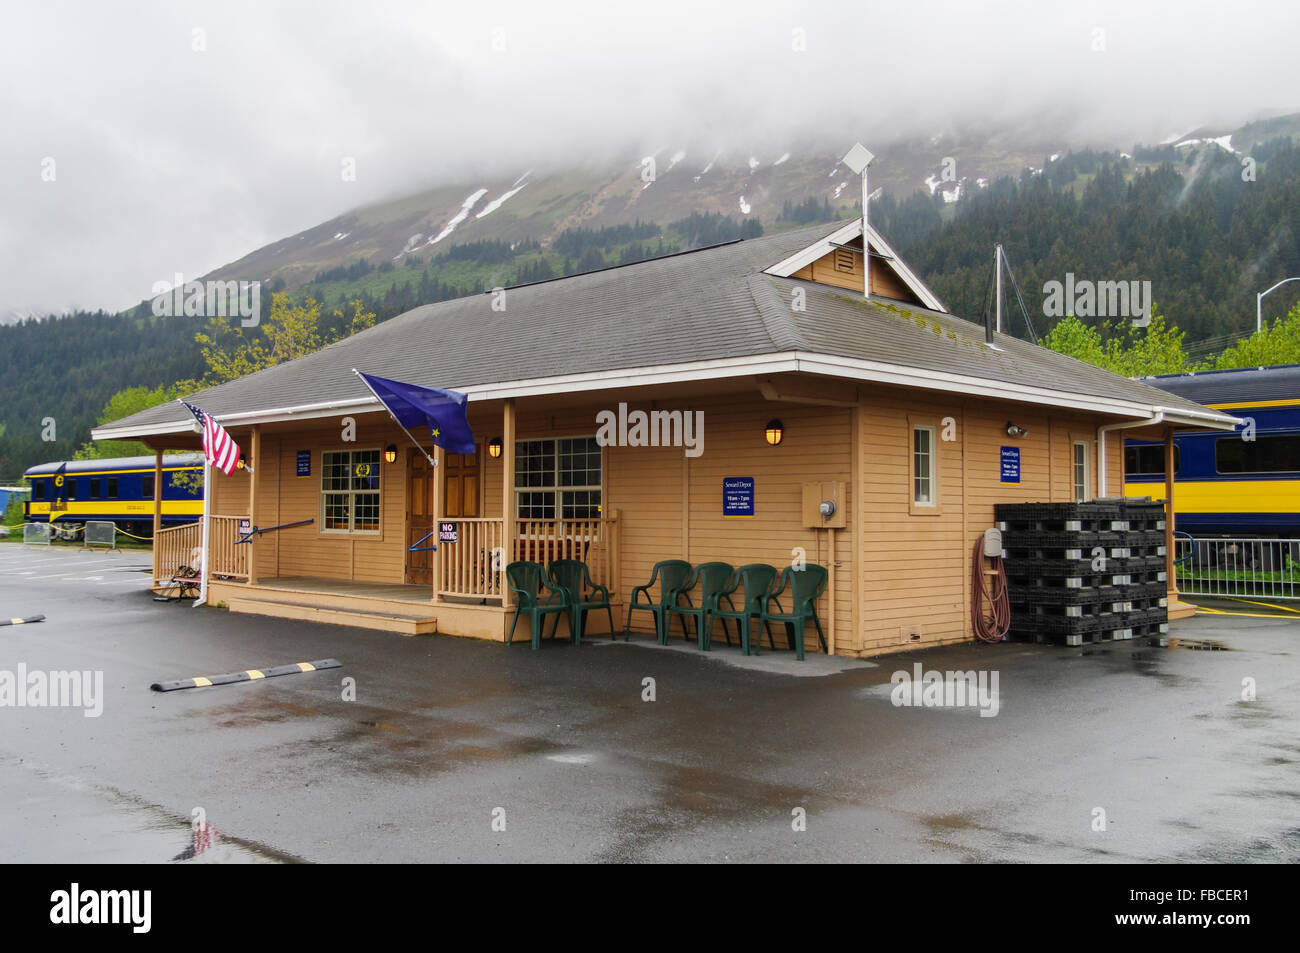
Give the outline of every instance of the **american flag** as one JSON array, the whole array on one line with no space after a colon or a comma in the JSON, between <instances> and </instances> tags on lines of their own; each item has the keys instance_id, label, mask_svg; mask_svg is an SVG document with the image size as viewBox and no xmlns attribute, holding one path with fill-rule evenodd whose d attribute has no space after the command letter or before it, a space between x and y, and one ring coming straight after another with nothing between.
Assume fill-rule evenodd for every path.
<instances>
[{"instance_id":1,"label":"american flag","mask_svg":"<svg viewBox=\"0 0 1300 953\"><path fill-rule=\"evenodd\" d=\"M194 405L183 402L186 408L192 413L203 428L203 437L202 444L207 463L218 468L227 476L234 470L240 458L241 450L223 427L213 417Z\"/></svg>"}]
</instances>

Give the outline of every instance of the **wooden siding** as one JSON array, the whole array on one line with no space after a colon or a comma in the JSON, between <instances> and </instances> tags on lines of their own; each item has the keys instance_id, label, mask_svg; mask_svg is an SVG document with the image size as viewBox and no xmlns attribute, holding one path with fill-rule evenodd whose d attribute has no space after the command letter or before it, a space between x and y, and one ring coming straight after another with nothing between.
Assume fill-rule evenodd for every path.
<instances>
[{"instance_id":1,"label":"wooden siding","mask_svg":"<svg viewBox=\"0 0 1300 953\"><path fill-rule=\"evenodd\" d=\"M837 248L830 253L799 270L792 277L855 291L861 294L863 287L863 258L860 251L849 252L853 267L851 271L842 271L836 268ZM871 274L871 291L873 295L896 300L919 304L919 300L905 285L892 269L888 261L873 256Z\"/></svg>"},{"instance_id":2,"label":"wooden siding","mask_svg":"<svg viewBox=\"0 0 1300 953\"><path fill-rule=\"evenodd\" d=\"M959 641L974 638L970 620L971 576L974 543L993 524L994 505L1001 502L1068 501L1073 500L1072 440L1091 440L1090 499L1096 494L1096 429L1101 420L1084 415L1051 414L1023 405L973 399L932 397L885 388L867 397L861 416L862 459L866 462L866 508L860 516L864 549L859 583L863 588L863 617L858 650L868 654L913 645ZM911 439L910 425L934 425L937 435L938 506L931 515L909 510L912 489L908 480ZM1018 446L1021 459L1021 483L1001 483L1000 447ZM1108 437L1108 468L1113 487L1121 472L1121 434ZM1030 432L1015 439L1005 434L1008 421ZM942 440L946 418L951 418L953 441ZM908 641L908 630L920 627L920 643Z\"/></svg>"},{"instance_id":3,"label":"wooden siding","mask_svg":"<svg viewBox=\"0 0 1300 953\"><path fill-rule=\"evenodd\" d=\"M653 563L666 558L789 566L796 548L803 548L809 562L825 565L829 561L828 530L804 527L800 514L803 483L841 482L847 527L835 533L835 634L837 653L866 654L970 639L970 577L973 542L992 523L995 503L1072 499L1072 442L1078 439L1090 442L1090 495L1097 491L1096 428L1103 420L1087 414L1055 413L1028 405L870 385L826 390L824 381L809 377L803 390L778 380L779 401L763 399L758 381L735 384L745 391L700 393L685 385L658 387L653 405L643 392L624 392L630 409L704 412L703 455L687 458L683 447L606 447L603 451L603 503L605 514L618 514L621 540L617 626L623 626L630 589L648 580ZM252 553L259 577L312 576L373 583L401 583L405 560L406 472L400 463L383 466L380 537L324 534L318 524L258 537ZM357 442L343 444L336 420L291 432L287 425L263 431L254 522L262 526L320 517L322 451L410 444L406 437L378 414L358 415ZM619 397L613 394L584 401L556 397L518 400L517 439L596 434L598 411L618 409ZM911 507L911 426L934 426L938 505L931 510ZM754 477L756 514L751 520L722 518L722 480L734 476ZM238 471L230 477L214 476L214 513L230 515L248 512L248 472ZM503 510L503 460L482 454L482 512L493 516ZM472 405L470 421L481 444L503 433L501 401ZM1005 445L1021 448L1021 483L1001 484L999 448ZM1108 437L1110 494L1120 493L1123 431ZM774 416L784 422L785 440L775 448L764 442L763 427ZM296 477L297 451L312 452L312 476ZM831 599L828 594L818 605L828 636ZM1018 439L1005 435L1008 421L1030 431ZM650 632L649 614L637 613L634 628ZM904 631L919 627L920 643L905 641ZM817 649L815 630L804 633L807 649ZM439 632L460 634L439 616Z\"/></svg>"}]
</instances>

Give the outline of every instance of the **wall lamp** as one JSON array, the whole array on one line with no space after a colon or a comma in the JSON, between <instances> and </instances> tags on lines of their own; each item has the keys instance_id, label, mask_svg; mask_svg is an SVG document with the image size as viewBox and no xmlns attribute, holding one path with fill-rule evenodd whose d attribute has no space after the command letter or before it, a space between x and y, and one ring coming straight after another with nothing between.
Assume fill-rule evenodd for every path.
<instances>
[{"instance_id":1,"label":"wall lamp","mask_svg":"<svg viewBox=\"0 0 1300 953\"><path fill-rule=\"evenodd\" d=\"M1009 421L1008 422L1006 428L1007 435L1013 438L1027 436L1029 431L1016 425Z\"/></svg>"},{"instance_id":2,"label":"wall lamp","mask_svg":"<svg viewBox=\"0 0 1300 953\"><path fill-rule=\"evenodd\" d=\"M765 438L768 444L774 446L778 445L783 441L784 433L784 428L782 422L778 419L773 419L766 424L765 431Z\"/></svg>"},{"instance_id":3,"label":"wall lamp","mask_svg":"<svg viewBox=\"0 0 1300 953\"><path fill-rule=\"evenodd\" d=\"M503 449L502 439L498 437L493 437L488 444L488 452L490 457L494 458L498 458L502 455Z\"/></svg>"},{"instance_id":4,"label":"wall lamp","mask_svg":"<svg viewBox=\"0 0 1300 953\"><path fill-rule=\"evenodd\" d=\"M397 448L395 444L390 444L384 448L383 455L385 462L390 464L395 462L397 455Z\"/></svg>"}]
</instances>

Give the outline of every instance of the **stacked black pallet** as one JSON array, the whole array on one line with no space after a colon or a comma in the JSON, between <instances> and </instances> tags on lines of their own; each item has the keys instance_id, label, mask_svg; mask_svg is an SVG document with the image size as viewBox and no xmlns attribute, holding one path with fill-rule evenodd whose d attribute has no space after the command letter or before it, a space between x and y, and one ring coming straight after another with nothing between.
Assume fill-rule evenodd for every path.
<instances>
[{"instance_id":1,"label":"stacked black pallet","mask_svg":"<svg viewBox=\"0 0 1300 953\"><path fill-rule=\"evenodd\" d=\"M1052 503L998 504L994 515L1001 529L1011 611L1010 639L1070 645L1162 635L1167 632L1167 584L1163 504L1146 500L1104 500L1087 503Z\"/></svg>"}]
</instances>

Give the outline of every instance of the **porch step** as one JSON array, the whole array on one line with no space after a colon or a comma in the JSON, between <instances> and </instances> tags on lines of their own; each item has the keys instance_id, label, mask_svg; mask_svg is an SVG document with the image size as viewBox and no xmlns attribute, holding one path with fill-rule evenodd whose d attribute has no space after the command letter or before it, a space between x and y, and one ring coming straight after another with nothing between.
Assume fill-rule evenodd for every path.
<instances>
[{"instance_id":1,"label":"porch step","mask_svg":"<svg viewBox=\"0 0 1300 953\"><path fill-rule=\"evenodd\" d=\"M403 613L365 609L348 609L273 598L261 598L250 596L238 596L227 599L229 611L235 612L366 628L397 633L409 636L437 633L436 617L421 613Z\"/></svg>"}]
</instances>

